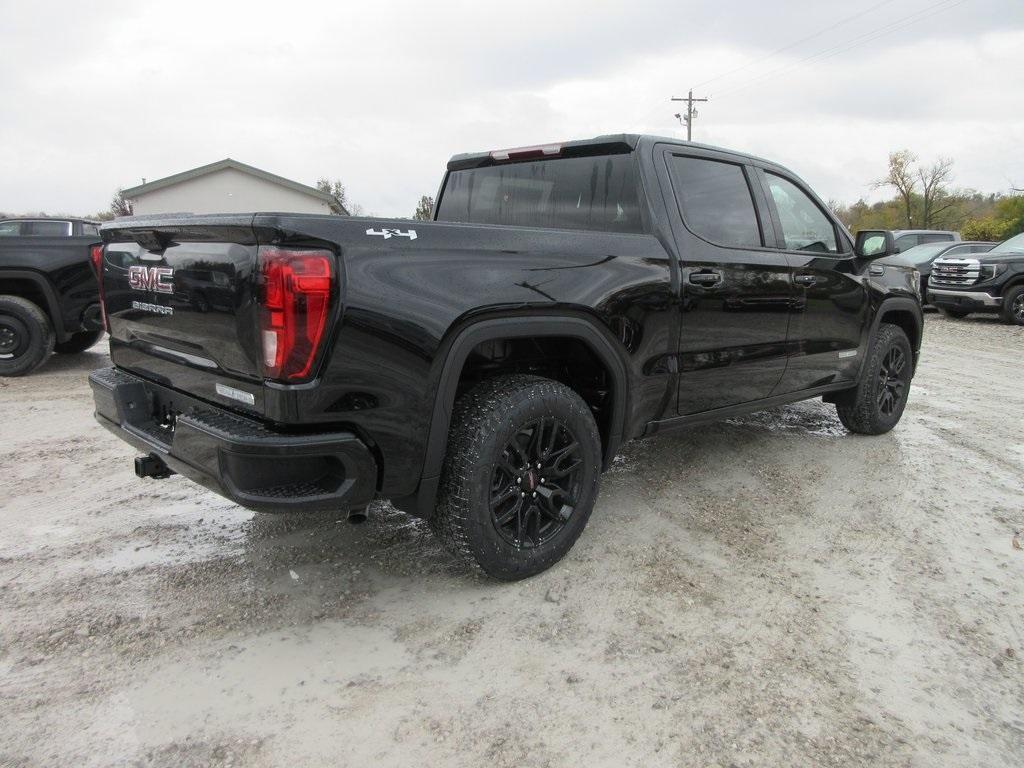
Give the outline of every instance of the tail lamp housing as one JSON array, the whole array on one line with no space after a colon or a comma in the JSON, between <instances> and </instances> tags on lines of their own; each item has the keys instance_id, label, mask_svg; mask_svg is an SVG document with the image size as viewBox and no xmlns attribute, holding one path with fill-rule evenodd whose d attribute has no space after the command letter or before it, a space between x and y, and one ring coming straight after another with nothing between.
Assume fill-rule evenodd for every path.
<instances>
[{"instance_id":1,"label":"tail lamp housing","mask_svg":"<svg viewBox=\"0 0 1024 768\"><path fill-rule=\"evenodd\" d=\"M330 251L319 249L297 249L274 246L260 246L258 250L258 307L262 374L265 378L291 383L304 381L312 375L319 351L326 335L331 308L334 277L334 258Z\"/></svg>"},{"instance_id":2,"label":"tail lamp housing","mask_svg":"<svg viewBox=\"0 0 1024 768\"><path fill-rule=\"evenodd\" d=\"M109 327L107 319L104 284L103 267L103 245L98 244L90 247L90 258L98 283L98 291L103 329L109 332Z\"/></svg>"}]
</instances>

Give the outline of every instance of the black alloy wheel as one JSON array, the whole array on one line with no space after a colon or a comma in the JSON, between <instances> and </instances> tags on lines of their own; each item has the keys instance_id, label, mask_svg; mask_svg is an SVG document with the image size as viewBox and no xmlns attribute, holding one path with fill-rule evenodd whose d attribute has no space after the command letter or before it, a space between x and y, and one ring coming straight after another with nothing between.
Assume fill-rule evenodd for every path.
<instances>
[{"instance_id":1,"label":"black alloy wheel","mask_svg":"<svg viewBox=\"0 0 1024 768\"><path fill-rule=\"evenodd\" d=\"M490 506L492 521L499 535L506 541L520 548L536 547L551 539L563 529L575 512L583 464L580 443L569 427L562 420L552 417L542 417L517 431L508 442L492 470Z\"/></svg>"},{"instance_id":2,"label":"black alloy wheel","mask_svg":"<svg viewBox=\"0 0 1024 768\"><path fill-rule=\"evenodd\" d=\"M840 420L849 431L859 434L878 435L888 432L899 422L908 401L914 369L913 350L906 332L899 326L882 322L874 337L857 386L832 395Z\"/></svg>"},{"instance_id":3,"label":"black alloy wheel","mask_svg":"<svg viewBox=\"0 0 1024 768\"><path fill-rule=\"evenodd\" d=\"M881 414L891 418L902 401L908 384L908 378L906 377L907 359L902 349L897 346L892 346L884 357L883 362L878 374L879 380L877 392L877 404Z\"/></svg>"},{"instance_id":4,"label":"black alloy wheel","mask_svg":"<svg viewBox=\"0 0 1024 768\"><path fill-rule=\"evenodd\" d=\"M532 375L508 374L485 380L459 396L453 409L442 477L435 509L429 523L447 547L495 579L516 580L532 576L554 565L568 553L587 524L597 498L602 460L602 441L593 412L582 396L564 383Z\"/></svg>"}]
</instances>

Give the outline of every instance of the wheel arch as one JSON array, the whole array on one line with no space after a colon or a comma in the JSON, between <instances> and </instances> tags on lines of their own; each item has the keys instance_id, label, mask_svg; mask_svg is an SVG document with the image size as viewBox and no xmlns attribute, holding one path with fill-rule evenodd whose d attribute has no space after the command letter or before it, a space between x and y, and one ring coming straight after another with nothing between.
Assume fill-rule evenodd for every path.
<instances>
[{"instance_id":1,"label":"wheel arch","mask_svg":"<svg viewBox=\"0 0 1024 768\"><path fill-rule=\"evenodd\" d=\"M628 376L626 364L607 332L603 331L595 320L578 315L538 315L525 317L503 317L478 320L456 332L447 348L435 391L419 489L413 504L395 502L402 508L414 506L418 514L426 517L434 505L446 451L451 417L462 372L472 351L485 342L507 339L567 337L581 341L605 368L612 382L612 401L606 440L602 447L603 463L607 468L622 441L628 400Z\"/></svg>"},{"instance_id":2,"label":"wheel arch","mask_svg":"<svg viewBox=\"0 0 1024 768\"><path fill-rule=\"evenodd\" d=\"M871 338L874 339L880 325L884 322L896 325L904 330L910 341L915 361L915 369L921 346L923 331L923 314L919 304L910 298L894 297L884 300L880 305L871 329Z\"/></svg>"},{"instance_id":3,"label":"wheel arch","mask_svg":"<svg viewBox=\"0 0 1024 768\"><path fill-rule=\"evenodd\" d=\"M55 291L46 278L39 274L28 270L20 270L0 269L0 295L10 295L17 296L33 302L43 310L47 316L59 341L66 340L66 333L60 309L60 304Z\"/></svg>"}]
</instances>

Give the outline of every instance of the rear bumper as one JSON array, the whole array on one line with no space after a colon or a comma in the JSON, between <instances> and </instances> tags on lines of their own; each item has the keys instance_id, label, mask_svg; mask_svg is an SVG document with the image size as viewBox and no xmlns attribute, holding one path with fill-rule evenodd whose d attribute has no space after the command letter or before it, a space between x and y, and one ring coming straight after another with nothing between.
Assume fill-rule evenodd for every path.
<instances>
[{"instance_id":1,"label":"rear bumper","mask_svg":"<svg viewBox=\"0 0 1024 768\"><path fill-rule=\"evenodd\" d=\"M982 292L937 289L928 288L928 302L937 307L964 311L991 312L999 311L1002 305L1002 298Z\"/></svg>"},{"instance_id":2,"label":"rear bumper","mask_svg":"<svg viewBox=\"0 0 1024 768\"><path fill-rule=\"evenodd\" d=\"M89 377L94 396L96 418L103 426L142 452L156 454L169 468L251 510L276 512L363 507L375 496L377 465L367 446L353 433L282 434L268 430L263 424L112 367L95 371ZM154 413L176 413L173 429L158 425Z\"/></svg>"}]
</instances>

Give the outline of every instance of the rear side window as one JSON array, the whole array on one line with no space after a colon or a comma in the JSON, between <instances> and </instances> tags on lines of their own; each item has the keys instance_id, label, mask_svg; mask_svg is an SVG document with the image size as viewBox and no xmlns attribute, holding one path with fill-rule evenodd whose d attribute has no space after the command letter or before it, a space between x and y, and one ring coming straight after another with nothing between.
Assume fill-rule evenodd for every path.
<instances>
[{"instance_id":1,"label":"rear side window","mask_svg":"<svg viewBox=\"0 0 1024 768\"><path fill-rule=\"evenodd\" d=\"M766 173L769 189L777 210L783 232L786 250L795 250L828 253L838 253L835 227L832 222L815 202L800 188L785 178L771 173Z\"/></svg>"},{"instance_id":2,"label":"rear side window","mask_svg":"<svg viewBox=\"0 0 1024 768\"><path fill-rule=\"evenodd\" d=\"M453 171L448 175L438 208L437 220L444 221L551 228L639 233L642 229L636 173L632 155L623 154L588 157L551 159Z\"/></svg>"},{"instance_id":3,"label":"rear side window","mask_svg":"<svg viewBox=\"0 0 1024 768\"><path fill-rule=\"evenodd\" d=\"M920 243L946 242L951 241L954 239L952 235L948 234L925 234L920 236Z\"/></svg>"},{"instance_id":4,"label":"rear side window","mask_svg":"<svg viewBox=\"0 0 1024 768\"><path fill-rule=\"evenodd\" d=\"M695 234L715 244L731 247L760 247L763 243L751 192L741 165L705 159L673 155L670 164L673 184L684 223Z\"/></svg>"},{"instance_id":5,"label":"rear side window","mask_svg":"<svg viewBox=\"0 0 1024 768\"><path fill-rule=\"evenodd\" d=\"M0 224L0 236L19 236L21 229L20 222L4 222Z\"/></svg>"},{"instance_id":6,"label":"rear side window","mask_svg":"<svg viewBox=\"0 0 1024 768\"><path fill-rule=\"evenodd\" d=\"M82 236L99 236L99 228L97 225L89 224L82 224Z\"/></svg>"}]
</instances>

